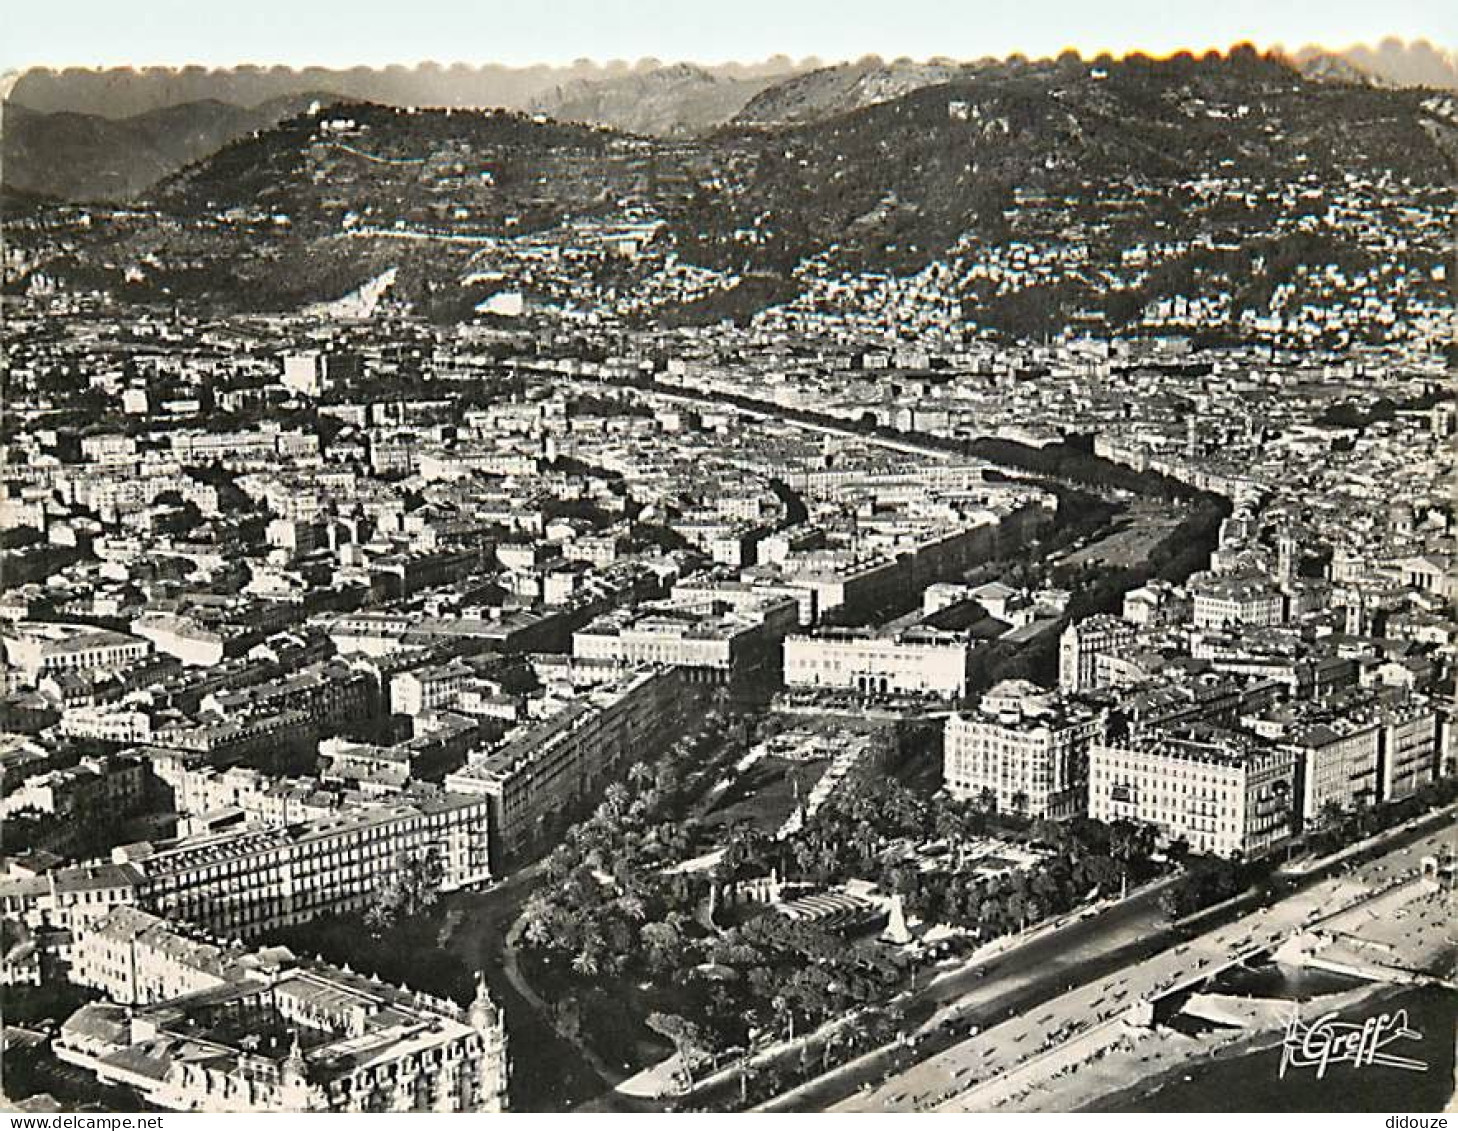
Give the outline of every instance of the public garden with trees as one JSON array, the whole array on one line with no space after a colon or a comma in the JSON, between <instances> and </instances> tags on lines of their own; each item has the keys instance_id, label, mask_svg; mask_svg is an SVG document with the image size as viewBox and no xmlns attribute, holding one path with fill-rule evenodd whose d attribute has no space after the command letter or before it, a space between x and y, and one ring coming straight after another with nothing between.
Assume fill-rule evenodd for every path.
<instances>
[{"instance_id":1,"label":"public garden with trees","mask_svg":"<svg viewBox=\"0 0 1458 1131\"><path fill-rule=\"evenodd\" d=\"M914 961L905 949L877 941L874 928L846 936L735 896L773 875L795 894L830 890L851 879L867 880L902 896L909 915L961 929L960 945L968 949L1145 881L1167 866L1148 827L1095 821L1039 822L941 796L923 797L886 776L870 773L850 779L801 829L780 840L745 823L710 833L686 813L684 743L658 762L633 766L626 781L609 787L594 815L573 828L544 863L544 882L523 907L518 932L523 971L542 996L552 999L557 1027L607 1057L640 1069L676 1050L690 1074L719 1063L752 1046L795 1036L852 1013L864 1019L864 1039L842 1038L847 1051L895 1035L895 998L911 984ZM1045 853L1041 867L980 876L987 854L972 851L978 837L1004 836ZM716 848L723 853L697 870L680 866Z\"/></svg>"}]
</instances>

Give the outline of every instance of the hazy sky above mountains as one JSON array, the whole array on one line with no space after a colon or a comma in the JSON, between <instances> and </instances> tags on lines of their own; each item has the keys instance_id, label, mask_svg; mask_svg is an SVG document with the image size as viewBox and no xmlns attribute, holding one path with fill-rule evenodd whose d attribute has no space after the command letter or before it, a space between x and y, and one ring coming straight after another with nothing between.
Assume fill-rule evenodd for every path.
<instances>
[{"instance_id":1,"label":"hazy sky above mountains","mask_svg":"<svg viewBox=\"0 0 1458 1131\"><path fill-rule=\"evenodd\" d=\"M566 63L578 58L756 62L774 54L835 60L865 56L972 59L1014 53L1045 57L1071 45L1083 53L1222 48L1247 39L1260 46L1317 44L1334 49L1393 36L1458 46L1458 5L1448 0L1224 0L1212 4L1162 0L745 0L389 0L129 0L80 0L48 4L3 0L0 70L47 66L287 64L341 67L426 61L509 64Z\"/></svg>"}]
</instances>

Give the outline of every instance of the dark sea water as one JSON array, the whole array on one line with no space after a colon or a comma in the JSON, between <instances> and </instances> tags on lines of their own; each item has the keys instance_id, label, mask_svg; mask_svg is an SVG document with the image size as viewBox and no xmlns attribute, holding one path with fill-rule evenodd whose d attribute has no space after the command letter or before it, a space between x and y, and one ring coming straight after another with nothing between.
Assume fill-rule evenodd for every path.
<instances>
[{"instance_id":1,"label":"dark sea water","mask_svg":"<svg viewBox=\"0 0 1458 1131\"><path fill-rule=\"evenodd\" d=\"M1417 988L1405 987L1379 993L1344 1013L1342 1020L1358 1022L1379 1014L1406 1008L1410 1025L1425 1038L1392 1051L1424 1060L1429 1069L1422 1073L1375 1065L1356 1068L1346 1064L1329 1066L1324 1079L1316 1079L1314 1068L1291 1068L1284 1079L1278 1077L1282 1051L1277 1047L1227 1059L1192 1060L1185 1075L1149 1094L1126 1093L1110 1103L1097 1105L1095 1110L1145 1112L1344 1112L1425 1113L1442 1111L1454 1095L1455 1035L1458 1031L1458 992L1435 987ZM1306 996L1272 992L1268 996Z\"/></svg>"},{"instance_id":2,"label":"dark sea water","mask_svg":"<svg viewBox=\"0 0 1458 1131\"><path fill-rule=\"evenodd\" d=\"M1370 984L1361 979L1318 969L1295 968L1266 964L1253 967L1236 966L1224 972L1204 986L1205 992L1260 998L1264 997L1304 1002L1318 996L1342 992Z\"/></svg>"}]
</instances>

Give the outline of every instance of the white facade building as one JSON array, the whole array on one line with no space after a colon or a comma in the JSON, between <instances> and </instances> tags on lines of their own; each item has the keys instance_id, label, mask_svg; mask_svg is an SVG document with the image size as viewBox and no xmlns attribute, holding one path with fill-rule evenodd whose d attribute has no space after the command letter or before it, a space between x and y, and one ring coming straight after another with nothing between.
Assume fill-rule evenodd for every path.
<instances>
[{"instance_id":1,"label":"white facade building","mask_svg":"<svg viewBox=\"0 0 1458 1131\"><path fill-rule=\"evenodd\" d=\"M1229 626L1267 627L1281 624L1284 616L1284 595L1266 579L1219 577L1207 580L1193 587L1193 622L1196 628L1219 629Z\"/></svg>"},{"instance_id":2,"label":"white facade building","mask_svg":"<svg viewBox=\"0 0 1458 1131\"><path fill-rule=\"evenodd\" d=\"M1088 745L1104 731L1104 715L1023 680L1007 680L996 685L983 697L974 713L949 715L944 728L943 781L949 793L957 799L975 801L985 796L993 798L999 811L1059 819L1083 813Z\"/></svg>"},{"instance_id":3,"label":"white facade building","mask_svg":"<svg viewBox=\"0 0 1458 1131\"><path fill-rule=\"evenodd\" d=\"M789 636L784 643L784 677L787 688L825 688L856 691L865 694L906 695L932 695L951 699L965 694L970 646L964 637L944 633L883 637L831 630L811 636Z\"/></svg>"},{"instance_id":4,"label":"white facade building","mask_svg":"<svg viewBox=\"0 0 1458 1131\"><path fill-rule=\"evenodd\" d=\"M1059 689L1067 693L1087 691L1099 686L1097 660L1100 655L1111 654L1134 642L1137 636L1136 626L1120 618L1106 615L1095 615L1068 626L1060 636Z\"/></svg>"},{"instance_id":5,"label":"white facade building","mask_svg":"<svg viewBox=\"0 0 1458 1131\"><path fill-rule=\"evenodd\" d=\"M1121 819L1154 825L1169 839L1184 838L1194 852L1225 856L1259 857L1291 835L1296 817L1298 756L1290 747L1262 747L1243 734L1206 727L1180 731L1150 732L1124 743L1092 743L1089 755L1089 816L1107 823Z\"/></svg>"}]
</instances>

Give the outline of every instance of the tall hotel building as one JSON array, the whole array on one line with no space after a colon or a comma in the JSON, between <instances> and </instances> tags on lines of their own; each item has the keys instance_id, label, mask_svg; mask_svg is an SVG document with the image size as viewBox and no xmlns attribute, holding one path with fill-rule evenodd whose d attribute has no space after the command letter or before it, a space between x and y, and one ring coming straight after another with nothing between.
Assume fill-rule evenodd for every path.
<instances>
[{"instance_id":1,"label":"tall hotel building","mask_svg":"<svg viewBox=\"0 0 1458 1131\"><path fill-rule=\"evenodd\" d=\"M983 697L974 713L949 715L944 728L943 781L952 797L975 801L986 795L994 797L998 811L1020 811L1030 816L1062 819L1083 813L1088 745L1104 733L1104 714L1023 680L1007 680L996 685Z\"/></svg>"},{"instance_id":2,"label":"tall hotel building","mask_svg":"<svg viewBox=\"0 0 1458 1131\"><path fill-rule=\"evenodd\" d=\"M1154 825L1170 840L1183 837L1195 852L1224 856L1259 857L1291 836L1297 816L1299 755L1292 748L1267 746L1242 733L1198 725L1176 731L1149 731L1122 743L1093 743L1089 755L1089 816L1107 822L1123 819Z\"/></svg>"}]
</instances>

